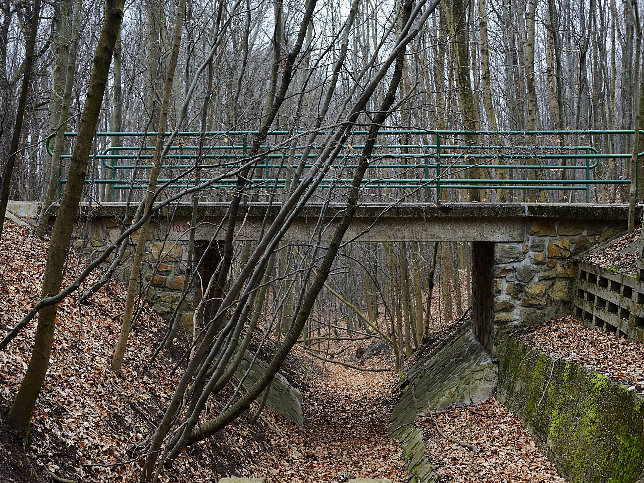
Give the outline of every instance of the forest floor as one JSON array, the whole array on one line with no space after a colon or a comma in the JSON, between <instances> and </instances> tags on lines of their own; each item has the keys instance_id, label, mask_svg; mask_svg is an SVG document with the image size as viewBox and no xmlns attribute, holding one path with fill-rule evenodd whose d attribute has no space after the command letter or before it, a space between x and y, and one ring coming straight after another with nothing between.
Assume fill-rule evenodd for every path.
<instances>
[{"instance_id":1,"label":"forest floor","mask_svg":"<svg viewBox=\"0 0 644 483\"><path fill-rule=\"evenodd\" d=\"M77 481L131 481L138 472L138 453L141 442L149 435L179 377L183 345L162 354L149 370L145 366L167 327L145 304L131 336L122 376L116 377L109 369L110 356L118 334L126 289L112 282L85 305L79 305L74 295L61 304L51 365L35 410L29 446L25 452L6 424L6 413L26 369L35 331L33 322L0 355L0 449L4 457L0 462L0 482L51 481L51 474ZM333 348L336 360L324 364L298 349L288 359L283 372L302 391L305 426L301 428L266 409L254 424L247 414L208 441L195 445L184 452L171 469L161 473L161 481L217 481L220 476L266 476L268 482L344 482L349 476L390 478L393 482L405 482L402 456L397 442L389 437L389 423L397 379L392 372L362 372L333 363L339 360L376 369L392 367L392 355L364 341ZM442 481L561 481L520 423L493 398L476 407L437 414L423 422L430 453ZM46 255L47 241L30 235L29 229L7 221L0 247L0 337L15 324L37 299ZM591 330L593 336L616 348L607 359L616 368L615 377L642 390L642 344L634 346L632 353L624 350L627 341ZM575 324L570 318L534 330L532 343L543 345L557 334L565 334L559 349L573 352L583 361L590 360L582 350L601 354L607 350L602 344L581 348L590 337L581 324L573 325L568 335L560 324ZM68 265L66 283L84 262L72 253ZM476 445L477 453L446 440L441 434ZM565 346L576 332L581 345L578 349ZM435 342L449 333L443 327L435 333ZM614 361L623 356L628 359L621 365Z\"/></svg>"}]
</instances>

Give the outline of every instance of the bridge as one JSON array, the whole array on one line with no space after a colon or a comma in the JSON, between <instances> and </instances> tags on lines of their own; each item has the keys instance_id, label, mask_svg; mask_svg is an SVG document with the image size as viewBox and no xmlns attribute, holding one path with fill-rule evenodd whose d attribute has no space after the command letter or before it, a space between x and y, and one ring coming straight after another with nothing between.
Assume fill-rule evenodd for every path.
<instances>
[{"instance_id":1,"label":"bridge","mask_svg":"<svg viewBox=\"0 0 644 483\"><path fill-rule=\"evenodd\" d=\"M459 131L381 130L364 179L358 209L345 238L345 242L462 241L473 242L473 325L482 343L490 349L493 324L532 323L571 312L576 264L575 257L586 249L626 229L628 210L626 203L632 162L637 166L643 153L632 153L635 131ZM257 133L246 131L170 132L162 169L160 200L168 199L153 217L153 237L148 247L152 270L145 275L152 285L151 301L162 315L171 315L184 281L188 234L194 218L196 241L224 238L221 227L242 166L251 166L250 175L244 179L244 198L236 225L235 240L255 240L263 227L275 218L289 192L328 150L332 132L271 131L258 151L250 152L250 139ZM132 217L146 186L155 133L98 132L79 225L85 228L95 250L118 238L125 215ZM353 131L323 171L316 194L300 211L282 240L296 242L310 241L316 226L324 226L318 237L324 243L345 208L343 202L365 145L367 131ZM58 180L61 189L65 181L64 154ZM198 192L199 204L188 203L186 196ZM467 202L475 191L478 203ZM76 133L66 133L66 138L73 139ZM633 181L637 190L639 174Z\"/></svg>"}]
</instances>

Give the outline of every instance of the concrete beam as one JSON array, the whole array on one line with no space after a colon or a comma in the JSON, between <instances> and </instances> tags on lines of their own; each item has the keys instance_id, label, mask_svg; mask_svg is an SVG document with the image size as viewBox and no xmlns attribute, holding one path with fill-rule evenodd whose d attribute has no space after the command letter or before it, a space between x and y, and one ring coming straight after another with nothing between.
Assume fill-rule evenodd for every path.
<instances>
[{"instance_id":1,"label":"concrete beam","mask_svg":"<svg viewBox=\"0 0 644 483\"><path fill-rule=\"evenodd\" d=\"M538 220L560 220L596 221L603 226L624 225L628 214L628 206L624 204L603 205L583 204L511 204L459 203L431 204L415 203L391 205L366 203L359 206L352 224L344 239L368 242L395 241L464 241L517 242L523 240L532 223ZM255 240L263 223L272 221L282 207L278 204L252 203L243 209L238 222L237 240ZM170 239L177 240L187 237L193 205L183 203L162 208L154 217L160 234L170 228ZM309 241L317 224L323 206L311 204L303 209L285 236L285 241ZM210 239L226 214L229 205L225 203L202 203L198 210L199 225L197 229L197 239ZM104 203L100 205L81 205L80 216L84 218L88 216L98 221L120 219L128 212L133 215L137 205L126 206L122 203ZM322 239L327 241L344 209L343 205L329 205L325 211ZM12 203L9 208L17 215L33 216L35 203ZM637 216L640 220L643 207L639 206ZM218 233L217 238L223 238L223 233Z\"/></svg>"}]
</instances>

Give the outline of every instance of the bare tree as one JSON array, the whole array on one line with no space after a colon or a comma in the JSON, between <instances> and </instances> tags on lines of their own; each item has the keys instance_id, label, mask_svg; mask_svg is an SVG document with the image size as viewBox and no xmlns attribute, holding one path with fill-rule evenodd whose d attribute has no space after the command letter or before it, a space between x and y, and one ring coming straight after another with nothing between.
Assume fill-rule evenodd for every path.
<instances>
[{"instance_id":1,"label":"bare tree","mask_svg":"<svg viewBox=\"0 0 644 483\"><path fill-rule=\"evenodd\" d=\"M28 93L32 75L35 58L35 50L41 5L40 0L34 0L31 9L26 12L29 19L29 32L27 38L25 49L25 59L23 79L16 114L11 142L9 149L9 155L3 171L2 184L0 191L0 239L2 236L3 226L9 197L14 166L18 155L25 112L28 97Z\"/></svg>"},{"instance_id":2,"label":"bare tree","mask_svg":"<svg viewBox=\"0 0 644 483\"><path fill-rule=\"evenodd\" d=\"M43 296L53 295L59 291L62 279L63 268L83 187L93 138L95 134L101 105L107 81L108 73L114 47L123 16L123 0L107 0L103 25L94 60L91 81L88 89L87 98L79 126L80 130L73 150L68 178L54 226L43 280L42 291ZM33 409L47 371L54 334L57 306L52 304L40 311L35 341L30 361L25 375L9 412L9 423L23 436L27 433Z\"/></svg>"}]
</instances>

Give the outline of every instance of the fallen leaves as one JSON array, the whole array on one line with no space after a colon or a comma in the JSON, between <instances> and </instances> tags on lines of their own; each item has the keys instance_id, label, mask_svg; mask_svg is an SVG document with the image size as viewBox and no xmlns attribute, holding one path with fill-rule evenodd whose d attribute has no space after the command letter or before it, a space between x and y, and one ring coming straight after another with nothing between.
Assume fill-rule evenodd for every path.
<instances>
[{"instance_id":1,"label":"fallen leaves","mask_svg":"<svg viewBox=\"0 0 644 483\"><path fill-rule=\"evenodd\" d=\"M637 271L638 251L641 232L641 226L634 230L632 234L625 234L605 244L602 244L591 250L581 260L607 269L614 270L624 273L635 275Z\"/></svg>"},{"instance_id":2,"label":"fallen leaves","mask_svg":"<svg viewBox=\"0 0 644 483\"><path fill-rule=\"evenodd\" d=\"M625 385L635 387L640 393L644 394L644 344L617 337L611 333L589 328L576 318L570 316L552 320L544 324L540 325L518 337L522 340L548 353L556 355L569 361L574 362L612 378Z\"/></svg>"},{"instance_id":3,"label":"fallen leaves","mask_svg":"<svg viewBox=\"0 0 644 483\"><path fill-rule=\"evenodd\" d=\"M126 290L117 283L110 283L92 298L88 305L78 305L77 294L61 302L50 366L33 421L31 456L44 473L53 469L58 476L83 481L133 481L138 471L137 448L152 430L175 386L181 371L173 372L181 352L173 359L168 352L162 352L156 364L146 373L145 366L166 328L166 323L146 307L130 336L124 370L118 378L109 369L110 356L118 335ZM305 396L306 426L300 429L266 410L254 426L249 423L250 415L245 416L207 441L192 446L182 453L171 469L162 471L160 481L215 481L226 475L265 476L272 482L337 482L344 471L357 476L386 477L396 481L405 481L399 446L388 435L391 388L396 380L391 374L365 374L330 365L325 374L301 352L293 365ZM37 300L48 243L31 235L27 229L8 222L5 226L0 251L0 337L16 323ZM15 395L28 363L36 325L32 322L0 355L0 405L6 409ZM67 283L84 261L72 252L67 265ZM4 474L0 463L0 477L15 471L7 465ZM303 365L311 366L306 376L301 375Z\"/></svg>"},{"instance_id":4,"label":"fallen leaves","mask_svg":"<svg viewBox=\"0 0 644 483\"><path fill-rule=\"evenodd\" d=\"M421 420L429 457L436 468L439 481L462 482L525 482L564 483L564 479L558 476L553 465L537 448L533 438L522 425L519 419L513 415L501 404L494 397L485 402L465 408L457 408L424 416Z\"/></svg>"}]
</instances>

